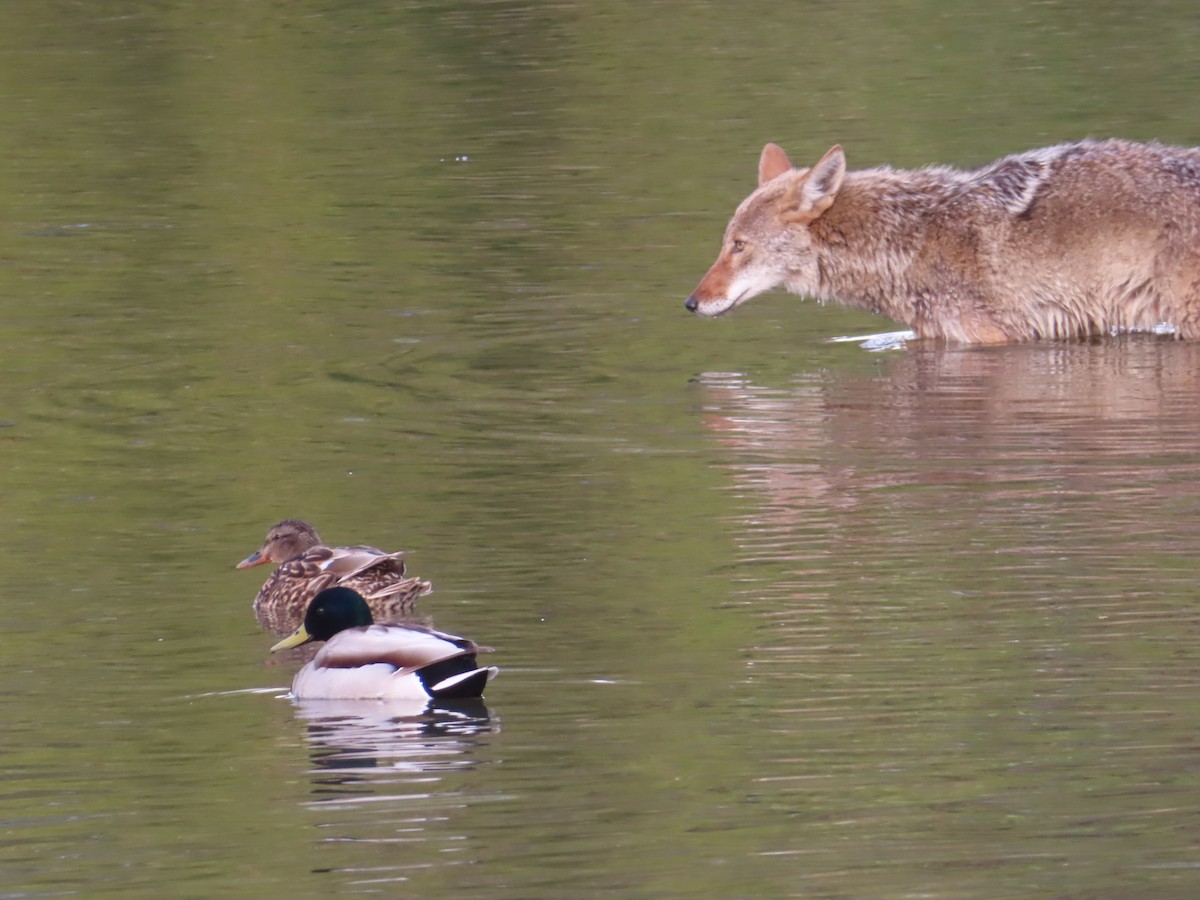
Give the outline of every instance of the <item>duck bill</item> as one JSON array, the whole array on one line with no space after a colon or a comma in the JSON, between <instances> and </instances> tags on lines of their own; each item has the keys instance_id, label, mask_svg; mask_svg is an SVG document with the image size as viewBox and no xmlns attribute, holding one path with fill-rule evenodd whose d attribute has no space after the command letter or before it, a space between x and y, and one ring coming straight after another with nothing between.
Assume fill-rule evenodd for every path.
<instances>
[{"instance_id":1,"label":"duck bill","mask_svg":"<svg viewBox=\"0 0 1200 900\"><path fill-rule=\"evenodd\" d=\"M241 570L268 563L271 560L259 549L237 564L235 568Z\"/></svg>"},{"instance_id":2,"label":"duck bill","mask_svg":"<svg viewBox=\"0 0 1200 900\"><path fill-rule=\"evenodd\" d=\"M271 647L270 652L273 653L283 650L299 646L313 640L302 624L290 635L277 643Z\"/></svg>"}]
</instances>

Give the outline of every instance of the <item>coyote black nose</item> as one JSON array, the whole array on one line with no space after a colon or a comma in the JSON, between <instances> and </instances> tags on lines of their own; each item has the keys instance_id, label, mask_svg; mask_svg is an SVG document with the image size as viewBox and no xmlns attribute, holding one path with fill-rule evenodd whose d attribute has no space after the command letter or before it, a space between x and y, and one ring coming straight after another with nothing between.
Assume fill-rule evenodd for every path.
<instances>
[{"instance_id":1,"label":"coyote black nose","mask_svg":"<svg viewBox=\"0 0 1200 900\"><path fill-rule=\"evenodd\" d=\"M689 296L685 302L685 308L691 312L696 312L698 304L694 296Z\"/></svg>"}]
</instances>

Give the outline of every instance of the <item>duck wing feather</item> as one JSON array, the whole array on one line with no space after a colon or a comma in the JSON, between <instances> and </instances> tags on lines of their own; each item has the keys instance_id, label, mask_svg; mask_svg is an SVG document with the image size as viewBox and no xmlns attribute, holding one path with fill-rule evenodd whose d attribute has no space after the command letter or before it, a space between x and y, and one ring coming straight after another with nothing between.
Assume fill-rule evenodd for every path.
<instances>
[{"instance_id":1,"label":"duck wing feather","mask_svg":"<svg viewBox=\"0 0 1200 900\"><path fill-rule=\"evenodd\" d=\"M396 675L403 675L445 660L492 650L468 639L418 626L376 624L370 626L348 629L333 636L318 652L312 661L315 667L338 668L351 668L385 662L397 668Z\"/></svg>"}]
</instances>

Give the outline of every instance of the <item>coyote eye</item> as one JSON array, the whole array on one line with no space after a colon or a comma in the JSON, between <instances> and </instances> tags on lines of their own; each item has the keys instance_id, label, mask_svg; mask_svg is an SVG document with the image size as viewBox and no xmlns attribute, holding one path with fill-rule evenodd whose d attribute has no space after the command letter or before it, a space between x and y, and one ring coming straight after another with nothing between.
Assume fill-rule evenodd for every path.
<instances>
[{"instance_id":1,"label":"coyote eye","mask_svg":"<svg viewBox=\"0 0 1200 900\"><path fill-rule=\"evenodd\" d=\"M746 241L739 239L733 240L733 250L735 253L739 253L743 252L746 246Z\"/></svg>"}]
</instances>

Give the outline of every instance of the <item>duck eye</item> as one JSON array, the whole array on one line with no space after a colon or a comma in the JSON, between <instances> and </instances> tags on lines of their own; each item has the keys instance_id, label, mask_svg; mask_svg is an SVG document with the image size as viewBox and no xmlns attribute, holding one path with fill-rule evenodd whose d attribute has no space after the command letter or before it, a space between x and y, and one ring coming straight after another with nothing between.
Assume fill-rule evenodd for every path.
<instances>
[{"instance_id":1,"label":"duck eye","mask_svg":"<svg viewBox=\"0 0 1200 900\"><path fill-rule=\"evenodd\" d=\"M740 253L744 251L746 246L746 241L739 239L733 240L733 251L736 253Z\"/></svg>"}]
</instances>

